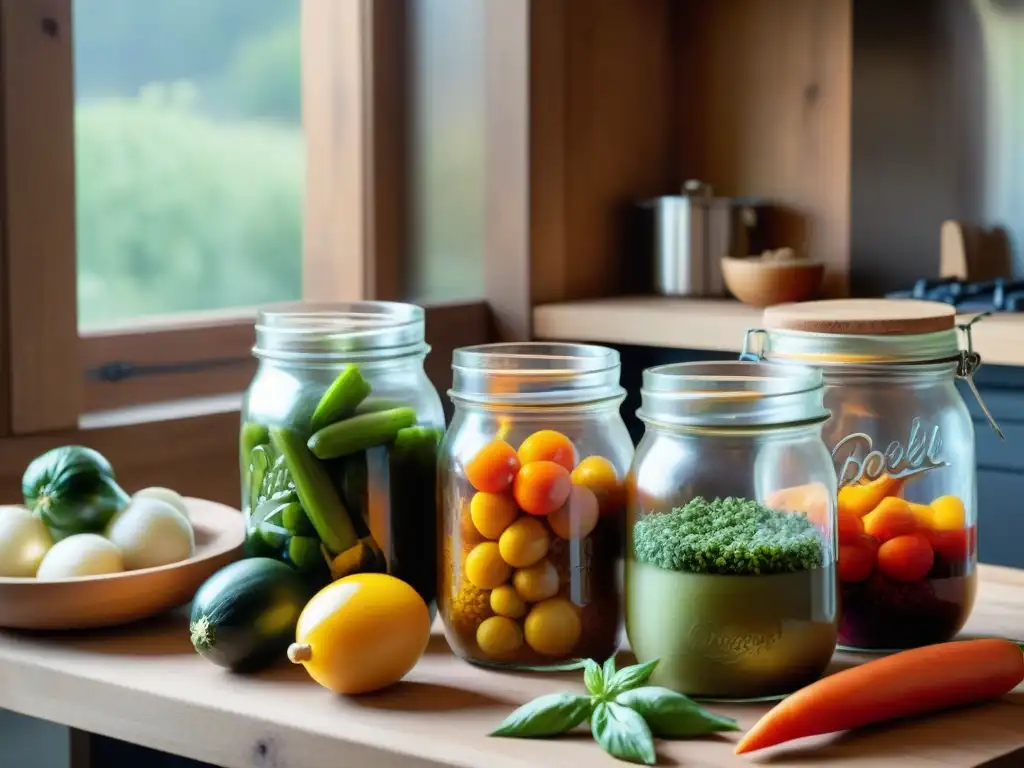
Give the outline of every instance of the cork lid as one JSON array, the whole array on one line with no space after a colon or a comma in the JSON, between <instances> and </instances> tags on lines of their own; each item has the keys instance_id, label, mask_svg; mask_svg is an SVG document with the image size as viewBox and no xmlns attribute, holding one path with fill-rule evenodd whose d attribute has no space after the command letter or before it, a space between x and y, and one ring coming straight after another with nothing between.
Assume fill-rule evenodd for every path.
<instances>
[{"instance_id":1,"label":"cork lid","mask_svg":"<svg viewBox=\"0 0 1024 768\"><path fill-rule=\"evenodd\" d=\"M766 308L763 317L765 330L795 331L826 334L887 336L899 336L935 333L954 329L956 312L955 307L939 302L909 299L834 299L796 303L782 304Z\"/></svg>"}]
</instances>

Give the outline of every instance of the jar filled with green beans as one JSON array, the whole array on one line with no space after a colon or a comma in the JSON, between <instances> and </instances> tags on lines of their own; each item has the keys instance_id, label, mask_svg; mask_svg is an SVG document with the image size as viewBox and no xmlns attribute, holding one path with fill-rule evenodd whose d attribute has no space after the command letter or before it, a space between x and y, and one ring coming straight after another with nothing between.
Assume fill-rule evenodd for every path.
<instances>
[{"instance_id":1,"label":"jar filled with green beans","mask_svg":"<svg viewBox=\"0 0 1024 768\"><path fill-rule=\"evenodd\" d=\"M418 306L387 302L354 302L328 306L304 304L259 312L254 353L260 363L243 401L240 441L241 505L246 518L246 555L279 559L306 575L314 587L356 572L387 572L411 584L432 608L436 587L436 454L445 427L441 399L424 372L426 354L424 311Z\"/></svg>"}]
</instances>

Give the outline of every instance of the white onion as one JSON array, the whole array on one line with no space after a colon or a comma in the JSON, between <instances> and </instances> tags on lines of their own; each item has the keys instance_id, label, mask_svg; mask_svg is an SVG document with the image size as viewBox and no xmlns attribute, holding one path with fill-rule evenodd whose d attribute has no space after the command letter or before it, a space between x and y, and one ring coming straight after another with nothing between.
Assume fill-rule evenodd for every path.
<instances>
[{"instance_id":1,"label":"white onion","mask_svg":"<svg viewBox=\"0 0 1024 768\"><path fill-rule=\"evenodd\" d=\"M86 533L73 535L54 544L43 559L36 574L38 579L53 580L118 573L124 570L121 552L112 542L97 534Z\"/></svg>"},{"instance_id":2,"label":"white onion","mask_svg":"<svg viewBox=\"0 0 1024 768\"><path fill-rule=\"evenodd\" d=\"M181 513L186 519L190 519L188 508L185 500L178 492L168 488L156 486L141 489L134 494L133 498L153 498L165 501Z\"/></svg>"},{"instance_id":3,"label":"white onion","mask_svg":"<svg viewBox=\"0 0 1024 768\"><path fill-rule=\"evenodd\" d=\"M45 524L27 509L19 506L0 506L0 576L27 578L34 577L44 557L53 545L53 539Z\"/></svg>"},{"instance_id":4,"label":"white onion","mask_svg":"<svg viewBox=\"0 0 1024 768\"><path fill-rule=\"evenodd\" d=\"M133 570L162 566L187 559L194 554L194 534L191 524L182 514L167 502L154 498L141 497L133 499L127 508L114 517L107 529L106 535L122 552L126 569Z\"/></svg>"}]
</instances>

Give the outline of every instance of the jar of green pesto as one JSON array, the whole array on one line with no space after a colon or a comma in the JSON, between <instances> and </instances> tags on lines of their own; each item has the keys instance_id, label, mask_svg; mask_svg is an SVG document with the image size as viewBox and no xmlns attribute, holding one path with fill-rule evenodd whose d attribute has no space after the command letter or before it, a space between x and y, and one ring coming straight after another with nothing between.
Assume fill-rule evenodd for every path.
<instances>
[{"instance_id":1,"label":"jar of green pesto","mask_svg":"<svg viewBox=\"0 0 1024 768\"><path fill-rule=\"evenodd\" d=\"M836 560L836 477L820 431L830 413L823 407L824 383L819 370L750 362L718 362L660 366L644 371L639 416L647 428L636 452L630 475L625 578L626 631L639 661L661 659L651 682L698 698L736 700L768 699L785 695L818 678L829 663L836 644L838 619Z\"/></svg>"},{"instance_id":2,"label":"jar of green pesto","mask_svg":"<svg viewBox=\"0 0 1024 768\"><path fill-rule=\"evenodd\" d=\"M240 441L241 507L246 517L246 555L278 558L307 576L313 587L355 572L385 571L410 583L431 606L436 592L437 448L445 428L441 399L423 370L426 354L424 310L418 306L389 302L363 301L329 305L302 304L263 310L257 318L254 354L259 360L257 372L244 397Z\"/></svg>"}]
</instances>

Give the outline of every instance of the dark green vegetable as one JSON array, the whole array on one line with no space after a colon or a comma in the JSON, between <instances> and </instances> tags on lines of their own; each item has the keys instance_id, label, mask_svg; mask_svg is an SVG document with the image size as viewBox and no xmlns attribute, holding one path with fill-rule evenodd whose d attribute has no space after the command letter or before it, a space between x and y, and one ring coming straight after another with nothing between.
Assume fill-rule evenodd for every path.
<instances>
[{"instance_id":1,"label":"dark green vegetable","mask_svg":"<svg viewBox=\"0 0 1024 768\"><path fill-rule=\"evenodd\" d=\"M371 390L370 386L363 377L358 366L351 363L341 372L319 400L310 420L310 431L315 432L329 425L352 416L359 404L369 396Z\"/></svg>"},{"instance_id":2,"label":"dark green vegetable","mask_svg":"<svg viewBox=\"0 0 1024 768\"><path fill-rule=\"evenodd\" d=\"M341 491L346 504L353 515L357 512L365 518L368 518L368 484L367 461L365 454L357 454L338 460L341 464Z\"/></svg>"},{"instance_id":3,"label":"dark green vegetable","mask_svg":"<svg viewBox=\"0 0 1024 768\"><path fill-rule=\"evenodd\" d=\"M294 641L297 620L312 592L302 577L286 564L269 558L248 558L229 565L212 575L197 591L192 604L190 627L191 642L198 653L213 663L237 671L251 671L265 667L285 657L287 646Z\"/></svg>"},{"instance_id":4,"label":"dark green vegetable","mask_svg":"<svg viewBox=\"0 0 1024 768\"><path fill-rule=\"evenodd\" d=\"M272 466L272 458L268 450L268 446L258 445L250 453L248 495L249 509L254 510L262 502L261 492L265 479Z\"/></svg>"},{"instance_id":5,"label":"dark green vegetable","mask_svg":"<svg viewBox=\"0 0 1024 768\"><path fill-rule=\"evenodd\" d=\"M130 497L116 482L112 468L106 458L96 451L83 446L63 446L44 453L29 464L22 478L22 489L25 505L41 518L57 539L77 533L101 532L113 516L128 505Z\"/></svg>"},{"instance_id":6,"label":"dark green vegetable","mask_svg":"<svg viewBox=\"0 0 1024 768\"><path fill-rule=\"evenodd\" d=\"M772 510L752 500L731 497L710 501L698 496L685 505L669 512L648 514L633 525L633 552L636 560L669 570L714 574L771 574L809 570L823 564L823 540L819 531L805 516Z\"/></svg>"},{"instance_id":7,"label":"dark green vegetable","mask_svg":"<svg viewBox=\"0 0 1024 768\"><path fill-rule=\"evenodd\" d=\"M313 536L292 536L288 542L286 553L287 560L297 569L301 572L311 572L323 567L325 561L321 548L320 540Z\"/></svg>"},{"instance_id":8,"label":"dark green vegetable","mask_svg":"<svg viewBox=\"0 0 1024 768\"><path fill-rule=\"evenodd\" d=\"M394 440L400 430L414 425L416 421L416 412L411 408L403 407L387 410L363 414L330 425L314 433L308 442L308 448L318 459L334 459L388 443Z\"/></svg>"},{"instance_id":9,"label":"dark green vegetable","mask_svg":"<svg viewBox=\"0 0 1024 768\"><path fill-rule=\"evenodd\" d=\"M265 426L253 423L243 422L240 432L239 444L240 448L240 465L243 488L249 488L249 474L253 449L261 445L269 444L269 432Z\"/></svg>"},{"instance_id":10,"label":"dark green vegetable","mask_svg":"<svg viewBox=\"0 0 1024 768\"><path fill-rule=\"evenodd\" d=\"M571 731L589 718L593 737L608 753L621 760L652 765L656 762L654 736L665 738L681 738L739 729L734 720L711 713L682 695L664 688L643 686L656 666L657 660L616 671L614 658L609 658L602 667L590 659L584 659L584 680L589 696L566 693L542 696L518 708L493 731L490 735L523 738L546 738Z\"/></svg>"},{"instance_id":11,"label":"dark green vegetable","mask_svg":"<svg viewBox=\"0 0 1024 768\"><path fill-rule=\"evenodd\" d=\"M356 543L358 536L348 513L324 468L308 450L301 435L287 428L275 427L270 430L272 445L283 456L301 504L322 542L332 554L342 553Z\"/></svg>"}]
</instances>

